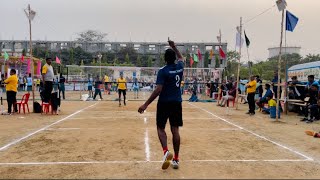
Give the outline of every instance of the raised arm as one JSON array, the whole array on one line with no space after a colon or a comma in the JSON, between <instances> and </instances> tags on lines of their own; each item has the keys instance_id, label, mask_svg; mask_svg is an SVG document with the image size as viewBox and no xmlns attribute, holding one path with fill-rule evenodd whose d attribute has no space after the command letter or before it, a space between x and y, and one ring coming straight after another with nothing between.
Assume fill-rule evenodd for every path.
<instances>
[{"instance_id":1,"label":"raised arm","mask_svg":"<svg viewBox=\"0 0 320 180\"><path fill-rule=\"evenodd\" d=\"M168 42L170 46L175 52L176 53L179 60L183 61L183 57L177 48L174 42L175 41L168 40Z\"/></svg>"}]
</instances>

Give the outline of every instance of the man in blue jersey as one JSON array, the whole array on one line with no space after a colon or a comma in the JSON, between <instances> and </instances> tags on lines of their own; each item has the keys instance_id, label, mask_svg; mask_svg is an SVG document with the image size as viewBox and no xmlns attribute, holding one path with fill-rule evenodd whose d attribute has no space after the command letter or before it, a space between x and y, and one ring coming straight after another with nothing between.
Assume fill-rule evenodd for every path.
<instances>
[{"instance_id":1,"label":"man in blue jersey","mask_svg":"<svg viewBox=\"0 0 320 180\"><path fill-rule=\"evenodd\" d=\"M180 88L183 74L184 66L183 58L182 56L176 47L174 42L169 40L168 42L171 48L166 50L165 55L165 60L167 65L161 68L157 75L156 88L148 100L139 108L138 112L143 113L147 108L153 101L153 100L159 96L157 107L157 116L156 118L158 135L162 146L164 155L163 160L162 169L166 169L170 166L170 162L172 159L172 166L175 170L179 168L179 156L180 142L179 127L183 125L182 116L182 100ZM167 143L167 136L165 131L165 127L168 119L169 119L173 138L174 158L172 153L168 150ZM174 62L178 56L178 62L176 63Z\"/></svg>"}]
</instances>

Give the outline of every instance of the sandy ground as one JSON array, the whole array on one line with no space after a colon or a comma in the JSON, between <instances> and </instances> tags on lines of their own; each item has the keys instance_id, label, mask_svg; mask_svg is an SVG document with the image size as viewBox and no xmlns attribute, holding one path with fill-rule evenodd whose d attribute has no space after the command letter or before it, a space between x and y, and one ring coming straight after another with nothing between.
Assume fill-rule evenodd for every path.
<instances>
[{"instance_id":1,"label":"sandy ground","mask_svg":"<svg viewBox=\"0 0 320 180\"><path fill-rule=\"evenodd\" d=\"M248 107L240 104L239 110L218 107L213 103L193 103L183 102L183 113L184 125L181 129L181 135L180 170L169 169L163 172L161 168L162 150L157 136L155 124L156 103L152 104L144 114L138 114L137 110L142 101L128 101L126 106L119 107L114 95L104 95L104 101L62 101L62 112L58 115L24 114L18 114L11 116L0 116L0 178L159 178L163 179L172 178L294 178L320 178L320 153L320 139L316 139L304 134L305 130L320 130L319 123L307 124L300 122L298 117L294 114L283 116L280 123L271 121L267 115L259 113L251 117L245 114ZM167 127L169 146L172 150L170 129ZM75 97L80 94L68 94ZM146 98L150 94L145 94Z\"/></svg>"}]
</instances>

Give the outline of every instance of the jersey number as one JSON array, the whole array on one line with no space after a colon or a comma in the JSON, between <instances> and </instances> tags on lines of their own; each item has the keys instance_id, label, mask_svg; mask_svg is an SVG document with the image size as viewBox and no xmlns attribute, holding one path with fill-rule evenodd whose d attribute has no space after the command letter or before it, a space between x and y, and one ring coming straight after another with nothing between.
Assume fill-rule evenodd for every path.
<instances>
[{"instance_id":1,"label":"jersey number","mask_svg":"<svg viewBox=\"0 0 320 180\"><path fill-rule=\"evenodd\" d=\"M176 86L179 87L180 83L180 79L179 75L176 75Z\"/></svg>"}]
</instances>

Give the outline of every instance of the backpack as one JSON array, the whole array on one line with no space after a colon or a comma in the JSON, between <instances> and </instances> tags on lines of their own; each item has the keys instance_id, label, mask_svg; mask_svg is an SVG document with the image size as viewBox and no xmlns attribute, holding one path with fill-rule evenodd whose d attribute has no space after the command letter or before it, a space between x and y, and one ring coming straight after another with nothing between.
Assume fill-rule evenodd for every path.
<instances>
[{"instance_id":1,"label":"backpack","mask_svg":"<svg viewBox=\"0 0 320 180\"><path fill-rule=\"evenodd\" d=\"M41 113L42 111L42 107L41 106L38 102L34 102L33 107L34 105L34 113Z\"/></svg>"}]
</instances>

